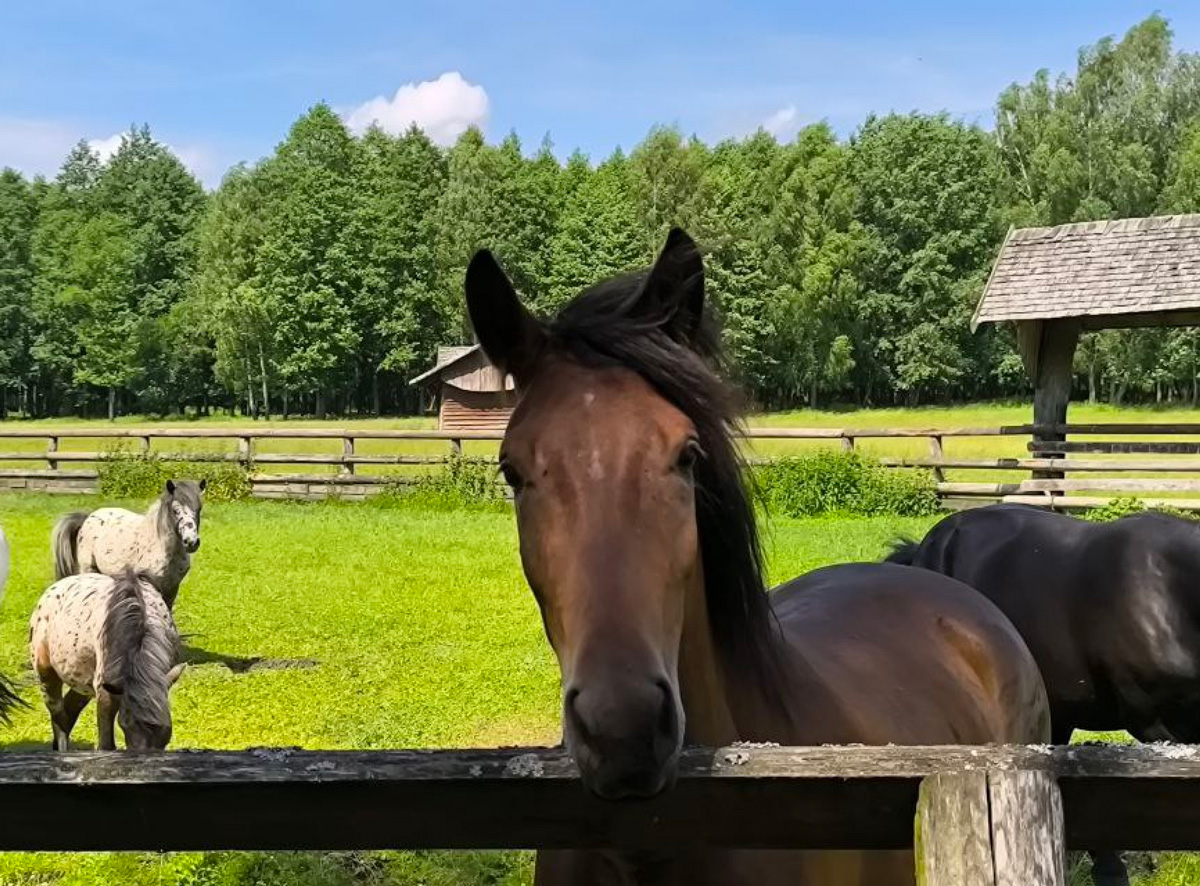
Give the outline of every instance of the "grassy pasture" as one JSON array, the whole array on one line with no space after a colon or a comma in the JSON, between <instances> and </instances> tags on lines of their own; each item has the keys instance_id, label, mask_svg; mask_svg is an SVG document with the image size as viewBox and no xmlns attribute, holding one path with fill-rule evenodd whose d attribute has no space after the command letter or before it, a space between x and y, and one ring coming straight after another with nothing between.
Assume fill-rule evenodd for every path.
<instances>
[{"instance_id":1,"label":"grassy pasture","mask_svg":"<svg viewBox=\"0 0 1200 886\"><path fill-rule=\"evenodd\" d=\"M445 512L366 505L256 502L206 507L202 547L181 593L177 613L192 663L173 695L176 729L174 747L238 748L295 744L311 748L370 748L554 743L558 737L557 669L543 635L536 607L520 573L513 519L504 508ZM526 883L529 879L528 857L520 854L397 854L385 855L0 856L0 883L27 886L93 884L266 886ZM0 615L0 668L26 678L27 617L52 575L47 541L53 519L68 508L96 506L95 499L0 495L0 520L13 545L14 569ZM900 532L922 533L929 519L774 521L768 528L772 575L781 580L825 563L878 557L888 539ZM46 747L50 728L31 685L23 693L36 705L0 733L0 745L9 750ZM80 748L94 742L94 715L87 711L73 736Z\"/></svg>"}]
</instances>

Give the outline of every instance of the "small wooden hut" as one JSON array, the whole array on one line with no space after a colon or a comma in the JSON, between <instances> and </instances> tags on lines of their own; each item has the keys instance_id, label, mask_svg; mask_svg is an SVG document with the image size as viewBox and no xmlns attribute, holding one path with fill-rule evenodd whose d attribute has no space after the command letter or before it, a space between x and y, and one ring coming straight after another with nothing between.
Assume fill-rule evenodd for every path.
<instances>
[{"instance_id":1,"label":"small wooden hut","mask_svg":"<svg viewBox=\"0 0 1200 886\"><path fill-rule=\"evenodd\" d=\"M412 380L410 384L428 386L435 389L440 398L439 415L439 429L450 431L504 431L515 403L515 389L512 379L492 364L478 345L439 347L435 366Z\"/></svg>"},{"instance_id":2,"label":"small wooden hut","mask_svg":"<svg viewBox=\"0 0 1200 886\"><path fill-rule=\"evenodd\" d=\"M1035 425L1065 424L1072 380L1073 357L1082 331L1110 328L1200 325L1200 215L1179 215L1082 223L1011 231L1004 242L972 321L972 329L987 322L1014 322L1021 357L1035 387L1033 417ZM1045 440L1062 439L1052 433Z\"/></svg>"}]
</instances>

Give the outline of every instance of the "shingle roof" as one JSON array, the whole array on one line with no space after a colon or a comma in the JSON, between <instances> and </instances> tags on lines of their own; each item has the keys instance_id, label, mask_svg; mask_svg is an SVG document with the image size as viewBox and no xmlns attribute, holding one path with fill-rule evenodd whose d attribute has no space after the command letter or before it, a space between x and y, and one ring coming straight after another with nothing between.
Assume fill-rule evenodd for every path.
<instances>
[{"instance_id":1,"label":"shingle roof","mask_svg":"<svg viewBox=\"0 0 1200 886\"><path fill-rule=\"evenodd\" d=\"M469 345L439 346L437 352L437 358L434 366L411 380L408 385L416 385L479 349L479 344Z\"/></svg>"},{"instance_id":2,"label":"shingle roof","mask_svg":"<svg viewBox=\"0 0 1200 886\"><path fill-rule=\"evenodd\" d=\"M1049 318L1110 316L1200 309L1200 215L1179 215L1083 223L1012 231L1004 243L971 324Z\"/></svg>"}]
</instances>

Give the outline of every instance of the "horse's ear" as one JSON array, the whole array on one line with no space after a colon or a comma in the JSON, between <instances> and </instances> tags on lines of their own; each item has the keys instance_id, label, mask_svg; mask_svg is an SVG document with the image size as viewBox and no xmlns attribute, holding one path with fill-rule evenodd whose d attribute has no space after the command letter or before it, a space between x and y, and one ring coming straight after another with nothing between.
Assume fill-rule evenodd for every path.
<instances>
[{"instance_id":1,"label":"horse's ear","mask_svg":"<svg viewBox=\"0 0 1200 886\"><path fill-rule=\"evenodd\" d=\"M174 495L176 488L176 483L171 479L166 480L165 489L168 495Z\"/></svg>"},{"instance_id":2,"label":"horse's ear","mask_svg":"<svg viewBox=\"0 0 1200 886\"><path fill-rule=\"evenodd\" d=\"M199 482L199 488L202 493L206 490L207 486L207 478L202 478Z\"/></svg>"},{"instance_id":3,"label":"horse's ear","mask_svg":"<svg viewBox=\"0 0 1200 886\"><path fill-rule=\"evenodd\" d=\"M102 687L109 695L118 696L123 695L123 687L117 684L105 682L106 683L102 683Z\"/></svg>"},{"instance_id":4,"label":"horse's ear","mask_svg":"<svg viewBox=\"0 0 1200 886\"><path fill-rule=\"evenodd\" d=\"M695 241L682 229L672 228L668 235L665 245L642 285L634 305L634 312L662 319L664 331L675 340L689 344L693 342L700 327L704 309L704 273L702 257Z\"/></svg>"},{"instance_id":5,"label":"horse's ear","mask_svg":"<svg viewBox=\"0 0 1200 886\"><path fill-rule=\"evenodd\" d=\"M518 384L525 383L544 341L545 334L537 320L521 303L513 286L491 253L481 249L473 257L466 271L465 286L468 311L475 334L485 354L494 365L514 377Z\"/></svg>"},{"instance_id":6,"label":"horse's ear","mask_svg":"<svg viewBox=\"0 0 1200 886\"><path fill-rule=\"evenodd\" d=\"M181 662L172 668L167 675L168 686L173 686L179 679L186 668L186 662Z\"/></svg>"}]
</instances>

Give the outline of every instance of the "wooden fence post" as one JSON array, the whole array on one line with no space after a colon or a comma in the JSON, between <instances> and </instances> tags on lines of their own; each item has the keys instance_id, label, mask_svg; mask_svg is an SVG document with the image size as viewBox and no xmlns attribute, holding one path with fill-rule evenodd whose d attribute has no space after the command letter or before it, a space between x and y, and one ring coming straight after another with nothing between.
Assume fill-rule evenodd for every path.
<instances>
[{"instance_id":1,"label":"wooden fence post","mask_svg":"<svg viewBox=\"0 0 1200 886\"><path fill-rule=\"evenodd\" d=\"M930 454L932 459L939 461L944 460L944 454L942 437L937 435L929 437ZM945 474L943 468L939 466L933 466L933 474L935 481L940 483L945 481Z\"/></svg>"},{"instance_id":2,"label":"wooden fence post","mask_svg":"<svg viewBox=\"0 0 1200 886\"><path fill-rule=\"evenodd\" d=\"M242 436L238 438L238 453L239 461L244 467L249 468L252 462L253 456L253 439L249 436Z\"/></svg>"},{"instance_id":3,"label":"wooden fence post","mask_svg":"<svg viewBox=\"0 0 1200 886\"><path fill-rule=\"evenodd\" d=\"M853 436L843 435L841 439L841 443L842 451L847 452L852 452L855 448L855 439Z\"/></svg>"},{"instance_id":4,"label":"wooden fence post","mask_svg":"<svg viewBox=\"0 0 1200 886\"><path fill-rule=\"evenodd\" d=\"M59 447L59 438L56 436L49 436L47 440L47 452L49 456L58 451ZM57 470L59 466L59 462L52 457L47 457L48 470Z\"/></svg>"},{"instance_id":5,"label":"wooden fence post","mask_svg":"<svg viewBox=\"0 0 1200 886\"><path fill-rule=\"evenodd\" d=\"M147 435L140 436L141 450L144 453L149 453L151 449L151 437Z\"/></svg>"},{"instance_id":6,"label":"wooden fence post","mask_svg":"<svg viewBox=\"0 0 1200 886\"><path fill-rule=\"evenodd\" d=\"M937 774L926 777L920 786L915 829L915 856L918 886L996 886L990 838L987 772L981 771L959 774Z\"/></svg>"},{"instance_id":7,"label":"wooden fence post","mask_svg":"<svg viewBox=\"0 0 1200 886\"><path fill-rule=\"evenodd\" d=\"M461 456L463 452L462 440L459 438L452 438L450 441L451 453L455 456Z\"/></svg>"},{"instance_id":8,"label":"wooden fence post","mask_svg":"<svg viewBox=\"0 0 1200 886\"><path fill-rule=\"evenodd\" d=\"M342 439L343 447L343 456L348 459L355 455L355 438L351 436L347 436ZM341 473L352 475L355 473L355 464L351 461L344 461L341 466Z\"/></svg>"},{"instance_id":9,"label":"wooden fence post","mask_svg":"<svg viewBox=\"0 0 1200 886\"><path fill-rule=\"evenodd\" d=\"M1061 793L1054 774L1043 771L993 771L988 774L992 843L997 886L1066 886L1066 877L1064 822Z\"/></svg>"}]
</instances>

